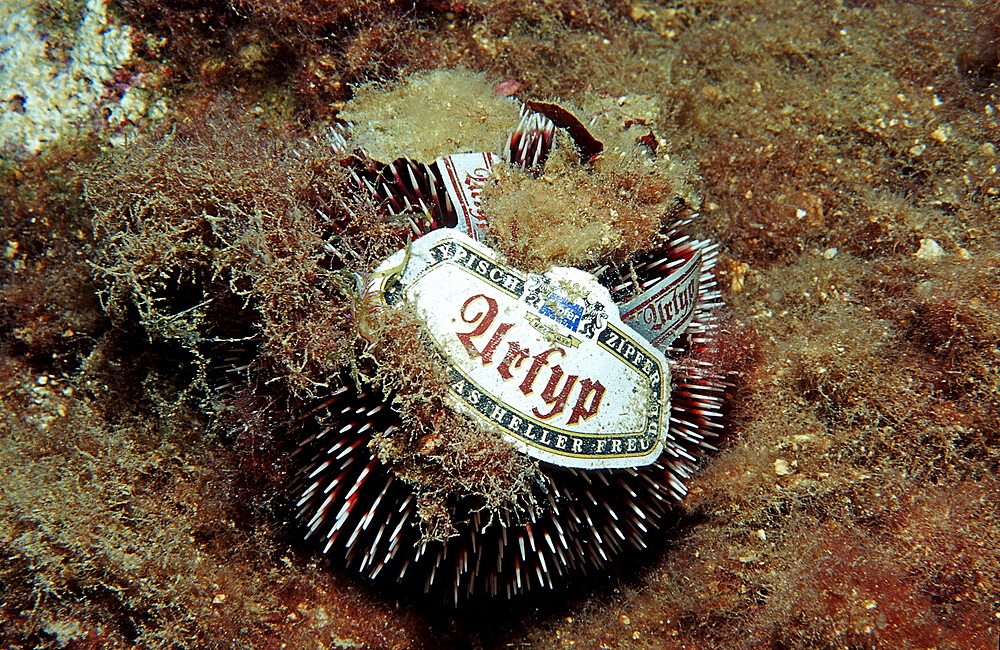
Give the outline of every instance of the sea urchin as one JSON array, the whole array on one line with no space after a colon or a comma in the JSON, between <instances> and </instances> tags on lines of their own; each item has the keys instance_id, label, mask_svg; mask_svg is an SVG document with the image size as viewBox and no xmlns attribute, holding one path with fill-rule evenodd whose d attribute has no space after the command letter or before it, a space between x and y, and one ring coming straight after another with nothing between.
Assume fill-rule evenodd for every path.
<instances>
[{"instance_id":1,"label":"sea urchin","mask_svg":"<svg viewBox=\"0 0 1000 650\"><path fill-rule=\"evenodd\" d=\"M349 123L335 131L331 143L341 152L359 200L377 203L387 219L404 220L412 230L411 242L377 266L358 274L352 316L360 351L338 379L339 387L302 418L296 456L300 469L293 487L299 519L325 552L344 555L349 566L369 576L416 582L428 591L443 591L454 601L473 594L517 594L536 587L554 587L561 577L598 568L628 548L644 548L649 532L686 492L685 482L721 427L721 384L706 356L713 336L715 246L687 235L695 216L654 163L636 165L642 153L633 136L627 155L602 153L605 145L570 112L552 104L531 102L498 153L458 153L427 163L404 156L382 164L351 138ZM612 136L628 144L627 125Z\"/></svg>"}]
</instances>

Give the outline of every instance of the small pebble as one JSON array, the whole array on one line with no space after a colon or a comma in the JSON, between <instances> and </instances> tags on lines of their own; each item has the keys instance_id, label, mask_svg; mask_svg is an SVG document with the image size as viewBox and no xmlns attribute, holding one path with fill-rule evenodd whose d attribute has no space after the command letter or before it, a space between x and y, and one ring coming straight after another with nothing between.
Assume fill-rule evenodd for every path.
<instances>
[{"instance_id":1,"label":"small pebble","mask_svg":"<svg viewBox=\"0 0 1000 650\"><path fill-rule=\"evenodd\" d=\"M935 240L928 238L920 239L920 247L915 254L916 257L927 261L937 261L944 257L945 254L943 248Z\"/></svg>"}]
</instances>

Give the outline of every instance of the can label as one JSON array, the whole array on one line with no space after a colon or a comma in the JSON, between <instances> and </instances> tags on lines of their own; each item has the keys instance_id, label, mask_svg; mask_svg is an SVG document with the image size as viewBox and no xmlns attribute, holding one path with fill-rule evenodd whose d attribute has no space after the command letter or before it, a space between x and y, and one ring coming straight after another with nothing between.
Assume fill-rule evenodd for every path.
<instances>
[{"instance_id":1,"label":"can label","mask_svg":"<svg viewBox=\"0 0 1000 650\"><path fill-rule=\"evenodd\" d=\"M433 346L452 376L448 403L497 431L524 453L547 463L576 468L622 468L648 465L660 457L669 427L670 372L664 355L623 321L608 291L591 275L578 269L555 267L544 274L527 274L505 264L497 253L455 229L440 229L421 237L380 265L370 276L365 291L389 304L411 303L425 323Z\"/></svg>"},{"instance_id":2,"label":"can label","mask_svg":"<svg viewBox=\"0 0 1000 650\"><path fill-rule=\"evenodd\" d=\"M685 330L692 320L698 300L702 267L702 259L700 254L696 254L686 261L680 268L659 280L648 289L630 301L620 306L622 320L633 328L657 348L665 349Z\"/></svg>"},{"instance_id":3,"label":"can label","mask_svg":"<svg viewBox=\"0 0 1000 650\"><path fill-rule=\"evenodd\" d=\"M489 179L496 156L488 152L451 154L438 159L434 162L440 169L446 190L458 216L457 228L477 241L483 241L487 220L482 210L480 198L484 184Z\"/></svg>"}]
</instances>

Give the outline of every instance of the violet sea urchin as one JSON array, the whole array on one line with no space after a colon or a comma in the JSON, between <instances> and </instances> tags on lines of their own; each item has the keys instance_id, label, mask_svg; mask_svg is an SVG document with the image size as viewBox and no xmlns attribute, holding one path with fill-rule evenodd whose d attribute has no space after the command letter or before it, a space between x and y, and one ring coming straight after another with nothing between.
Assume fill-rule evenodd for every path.
<instances>
[{"instance_id":1,"label":"violet sea urchin","mask_svg":"<svg viewBox=\"0 0 1000 650\"><path fill-rule=\"evenodd\" d=\"M301 442L293 453L300 468L293 487L299 519L325 552L344 555L349 566L371 577L413 582L457 601L472 594L511 595L556 584L562 576L598 568L628 548L643 548L649 533L686 491L685 482L721 427L721 384L706 356L713 339L714 245L687 235L694 215L656 172L596 167L603 146L573 114L552 104L530 103L499 155L475 153L441 157L430 165L404 156L381 164L339 131L332 137L363 200L376 201L388 218L410 222L414 241L358 280L353 317L362 350L335 390L300 421ZM538 204L538 190L587 196L580 226ZM345 253L331 243L333 264Z\"/></svg>"}]
</instances>

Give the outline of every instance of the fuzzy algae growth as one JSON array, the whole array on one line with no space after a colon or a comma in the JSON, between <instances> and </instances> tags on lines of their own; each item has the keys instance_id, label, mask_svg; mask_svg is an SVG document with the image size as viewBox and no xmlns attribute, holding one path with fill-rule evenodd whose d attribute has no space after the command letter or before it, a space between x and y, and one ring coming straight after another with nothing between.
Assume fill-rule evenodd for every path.
<instances>
[{"instance_id":1,"label":"fuzzy algae growth","mask_svg":"<svg viewBox=\"0 0 1000 650\"><path fill-rule=\"evenodd\" d=\"M374 159L387 162L401 156L429 163L441 156L462 152L495 151L506 138L519 117L519 105L512 99L496 95L483 76L467 70L439 70L414 76L404 84L386 88L379 84L371 84L363 87L338 115L353 124L352 142L364 150Z\"/></svg>"}]
</instances>

